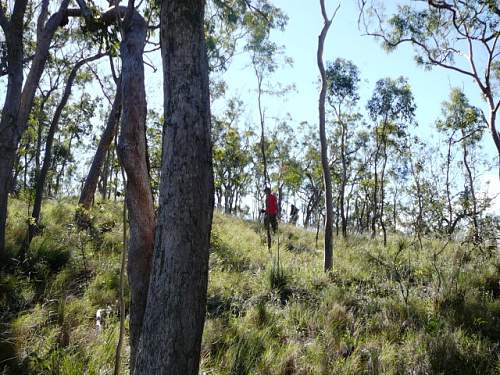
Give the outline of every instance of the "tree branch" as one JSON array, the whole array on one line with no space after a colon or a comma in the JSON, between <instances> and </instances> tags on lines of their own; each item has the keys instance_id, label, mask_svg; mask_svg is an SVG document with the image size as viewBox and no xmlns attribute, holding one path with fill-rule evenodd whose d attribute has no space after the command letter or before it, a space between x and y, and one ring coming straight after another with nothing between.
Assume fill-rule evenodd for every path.
<instances>
[{"instance_id":1,"label":"tree branch","mask_svg":"<svg viewBox=\"0 0 500 375\"><path fill-rule=\"evenodd\" d=\"M0 26L6 35L8 31L10 26L9 21L5 13L5 9L3 7L3 3L0 3Z\"/></svg>"},{"instance_id":2,"label":"tree branch","mask_svg":"<svg viewBox=\"0 0 500 375\"><path fill-rule=\"evenodd\" d=\"M45 23L48 17L48 10L49 0L43 0L41 6L41 8L39 16L37 22L37 38L40 38L44 28Z\"/></svg>"},{"instance_id":3,"label":"tree branch","mask_svg":"<svg viewBox=\"0 0 500 375\"><path fill-rule=\"evenodd\" d=\"M90 10L87 6L85 2L85 0L76 0L77 3L81 11L81 17L82 15L85 19L89 18L92 18L92 14Z\"/></svg>"}]
</instances>

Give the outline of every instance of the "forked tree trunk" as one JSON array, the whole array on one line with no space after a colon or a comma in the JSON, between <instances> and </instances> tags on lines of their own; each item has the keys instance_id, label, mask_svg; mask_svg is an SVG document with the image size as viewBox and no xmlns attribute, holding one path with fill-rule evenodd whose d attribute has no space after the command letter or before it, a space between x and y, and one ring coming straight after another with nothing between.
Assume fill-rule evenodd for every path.
<instances>
[{"instance_id":1,"label":"forked tree trunk","mask_svg":"<svg viewBox=\"0 0 500 375\"><path fill-rule=\"evenodd\" d=\"M148 166L145 136L146 112L146 99L144 79L143 50L146 42L147 26L144 18L135 11L127 14L127 8L120 7L114 17L124 17L123 24L123 39L120 47L122 66L121 86L122 106L122 115L121 128L117 151L120 161L125 170L127 176L126 199L129 215L130 236L128 246L128 256L127 271L130 289L130 367L133 369L137 352L147 299L154 243L155 219L153 201Z\"/></svg>"},{"instance_id":2,"label":"forked tree trunk","mask_svg":"<svg viewBox=\"0 0 500 375\"><path fill-rule=\"evenodd\" d=\"M163 136L163 152L158 221L151 279L139 350L135 367L135 374L198 375L201 341L205 317L208 270L209 241L212 221L214 195L210 127L210 113L208 67L204 34L204 0L163 0L161 10L161 41L164 81L164 100L165 120Z\"/></svg>"},{"instance_id":3,"label":"forked tree trunk","mask_svg":"<svg viewBox=\"0 0 500 375\"><path fill-rule=\"evenodd\" d=\"M79 198L79 205L88 210L90 209L96 189L108 151L113 140L120 117L122 96L121 79L117 82L117 91L112 106L111 110L108 116L107 122L95 154Z\"/></svg>"},{"instance_id":4,"label":"forked tree trunk","mask_svg":"<svg viewBox=\"0 0 500 375\"><path fill-rule=\"evenodd\" d=\"M8 194L10 189L13 168L19 143L22 136L27 127L28 118L32 107L35 94L49 54L49 49L52 38L56 30L64 21L69 0L63 0L58 10L45 23L48 1L44 1L42 5L42 17L39 18L37 28L37 44L28 75L23 86L23 61L24 57L23 48L24 17L28 0L20 0L15 2L10 20L2 19L2 28L6 34L8 69L8 81L7 88L0 126L0 251L0 258L5 254L5 236L7 213Z\"/></svg>"}]
</instances>

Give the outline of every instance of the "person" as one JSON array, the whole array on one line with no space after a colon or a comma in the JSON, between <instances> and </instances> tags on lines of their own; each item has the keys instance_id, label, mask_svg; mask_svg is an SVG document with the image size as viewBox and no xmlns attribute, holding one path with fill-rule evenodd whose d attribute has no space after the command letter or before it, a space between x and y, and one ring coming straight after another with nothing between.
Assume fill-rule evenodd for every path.
<instances>
[{"instance_id":1,"label":"person","mask_svg":"<svg viewBox=\"0 0 500 375\"><path fill-rule=\"evenodd\" d=\"M264 222L265 227L267 228L271 226L274 233L276 233L278 226L277 218L278 210L277 198L272 192L270 188L266 187L264 191L266 195L266 208L261 212L265 213Z\"/></svg>"}]
</instances>

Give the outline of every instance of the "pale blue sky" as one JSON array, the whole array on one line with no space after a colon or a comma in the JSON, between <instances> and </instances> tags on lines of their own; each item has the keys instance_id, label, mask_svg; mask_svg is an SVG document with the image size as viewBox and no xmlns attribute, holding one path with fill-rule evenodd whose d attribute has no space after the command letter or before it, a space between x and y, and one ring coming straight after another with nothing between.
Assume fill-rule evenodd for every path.
<instances>
[{"instance_id":1,"label":"pale blue sky","mask_svg":"<svg viewBox=\"0 0 500 375\"><path fill-rule=\"evenodd\" d=\"M379 42L368 36L362 36L357 24L358 17L357 0L344 0L327 37L324 56L325 61L340 57L352 60L360 70L362 82L360 106L364 107L373 90L376 81L380 78L406 76L411 84L417 106L416 118L420 125L416 132L427 139L436 139L431 130L432 125L441 113L441 103L446 100L452 87L461 87L466 93L472 103L487 112L487 108L472 80L459 74L439 68L429 71L425 71L414 63L412 48L404 45L389 55L380 46ZM320 12L319 0L272 0L280 8L290 17L285 32L276 31L272 33L273 40L285 47L285 54L294 60L293 67L282 68L274 75L273 80L282 84L295 84L297 90L289 94L284 98L265 98L264 104L268 117L283 117L289 113L292 119L291 125L306 121L313 125L317 124L318 70L316 63L317 38L323 23ZM230 68L224 76L229 88L225 99L238 95L245 103L245 121L257 124L257 101L255 92L256 82L253 71L249 66L249 55L241 53L234 58ZM162 75L159 53L146 57L146 61L151 58L159 69L154 75L151 68L146 67L147 100L149 108L162 112ZM490 134L486 133L483 140L484 150L490 159L494 160L496 153ZM489 188L490 193L500 192L500 185L496 174L492 172L492 183ZM219 99L213 103L212 109L215 114L224 106L224 99ZM338 0L325 0L330 15L338 4ZM386 6L392 7L401 1L385 1ZM2 86L0 96L3 104L4 91ZM0 84L4 83L6 79L1 79Z\"/></svg>"},{"instance_id":2,"label":"pale blue sky","mask_svg":"<svg viewBox=\"0 0 500 375\"><path fill-rule=\"evenodd\" d=\"M361 93L360 106L364 107L372 92L377 80L386 77L407 77L412 88L417 106L416 118L419 124L416 133L432 142L436 140L436 133L431 127L441 114L441 103L448 99L451 88L456 87L462 88L473 105L478 106L488 113L488 108L479 94L479 90L470 78L438 67L428 72L415 64L412 46L404 45L388 55L381 47L379 41L369 36L362 36L357 24L358 17L357 0L343 1L325 42L324 61L331 61L338 57L351 60L359 67L362 81L360 88ZM322 19L318 0L276 0L272 1L290 17L285 32L276 31L272 33L272 40L285 47L285 54L294 60L293 67L283 67L274 76L274 80L283 84L295 84L297 90L283 98L266 97L264 104L268 116L282 118L289 113L292 118L292 125L305 121L316 125L318 121L318 70L316 62L317 39L322 27ZM235 58L225 77L229 87L227 98L235 95L244 100L246 108L246 120L257 124L258 119L255 76L249 65L249 55L242 54ZM483 190L488 189L490 193L500 193L500 185L494 171L482 178ZM496 151L491 135L486 131L483 141L484 151L489 159L494 160ZM339 1L325 0L329 14L333 12ZM220 110L223 100L219 100L212 105L214 113ZM488 188L483 182L487 180L492 181ZM396 1L386 2L387 6L393 6ZM500 207L500 199L495 204Z\"/></svg>"}]
</instances>

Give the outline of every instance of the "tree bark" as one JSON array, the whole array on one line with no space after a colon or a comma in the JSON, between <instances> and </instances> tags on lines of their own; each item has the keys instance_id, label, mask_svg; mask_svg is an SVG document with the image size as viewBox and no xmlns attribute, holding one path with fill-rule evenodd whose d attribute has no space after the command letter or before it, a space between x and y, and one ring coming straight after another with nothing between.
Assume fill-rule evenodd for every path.
<instances>
[{"instance_id":1,"label":"tree bark","mask_svg":"<svg viewBox=\"0 0 500 375\"><path fill-rule=\"evenodd\" d=\"M383 162L380 179L380 207L379 222L383 232L383 240L384 246L387 246L387 233L384 220L385 198L385 172L388 158L387 151L387 137L385 134L385 124L384 122L383 134L384 139L383 152Z\"/></svg>"},{"instance_id":2,"label":"tree bark","mask_svg":"<svg viewBox=\"0 0 500 375\"><path fill-rule=\"evenodd\" d=\"M325 126L326 119L325 110L325 102L327 87L327 80L323 60L323 52L325 39L337 11L336 10L331 20L327 17L324 0L320 0L321 11L324 23L322 30L318 38L317 60L317 64L320 72L322 83L319 99L319 131L321 147L321 159L325 188L325 207L326 211L325 226L324 253L324 270L327 271L331 270L333 265L333 223L334 217L333 208L332 183L328 159L328 149Z\"/></svg>"},{"instance_id":3,"label":"tree bark","mask_svg":"<svg viewBox=\"0 0 500 375\"><path fill-rule=\"evenodd\" d=\"M5 233L6 225L8 196L10 188L12 170L16 159L17 145L19 140L16 130L18 113L21 99L23 79L23 59L24 55L23 42L23 22L28 0L15 1L11 17L7 24L2 26L6 39L8 69L7 88L0 124L0 162L0 257L5 256Z\"/></svg>"},{"instance_id":4,"label":"tree bark","mask_svg":"<svg viewBox=\"0 0 500 375\"><path fill-rule=\"evenodd\" d=\"M342 172L340 190L339 194L340 198L339 206L340 206L341 223L342 233L343 238L346 239L347 237L347 218L345 204L345 189L347 182L347 158L346 154L347 132L347 124L340 117L340 107L339 109L339 120L342 128L341 135L341 152Z\"/></svg>"},{"instance_id":5,"label":"tree bark","mask_svg":"<svg viewBox=\"0 0 500 375\"><path fill-rule=\"evenodd\" d=\"M103 164L105 160L116 131L120 117L122 102L122 97L121 78L117 84L117 91L107 121L106 126L101 137L99 144L93 159L92 164L87 175L84 186L81 192L79 200L79 205L88 210L90 209L96 189L99 178L101 174Z\"/></svg>"},{"instance_id":6,"label":"tree bark","mask_svg":"<svg viewBox=\"0 0 500 375\"><path fill-rule=\"evenodd\" d=\"M147 158L145 128L147 111L144 78L143 54L147 32L147 24L141 15L134 10L129 14L126 7L118 7L103 16L123 18L123 38L120 47L122 66L121 84L122 112L121 128L117 150L120 161L127 175L126 194L126 202L129 214L130 236L128 246L128 260L127 269L130 291L130 366L133 370L145 312L150 276L154 242L155 219L152 193ZM115 107L115 116L111 116L111 122L115 122L119 112L118 103ZM118 98L115 102L119 103L120 93Z\"/></svg>"},{"instance_id":7,"label":"tree bark","mask_svg":"<svg viewBox=\"0 0 500 375\"><path fill-rule=\"evenodd\" d=\"M163 138L163 153L158 220L151 278L148 299L135 371L137 375L148 374L198 375L201 340L204 325L208 274L208 254L214 199L210 126L210 111L208 69L204 31L204 0L163 0L161 10L161 42L164 78L164 100L165 120Z\"/></svg>"}]
</instances>

